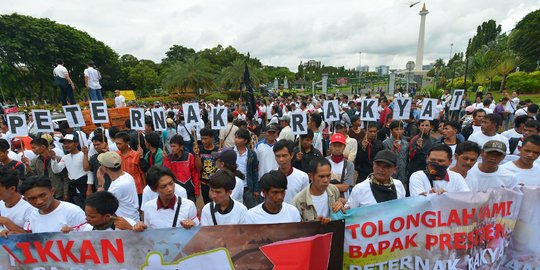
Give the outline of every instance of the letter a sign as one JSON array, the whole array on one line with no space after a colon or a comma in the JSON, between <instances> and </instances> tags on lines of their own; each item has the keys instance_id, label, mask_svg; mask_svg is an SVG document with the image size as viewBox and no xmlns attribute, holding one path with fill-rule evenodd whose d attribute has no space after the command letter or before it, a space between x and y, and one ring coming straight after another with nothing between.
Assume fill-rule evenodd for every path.
<instances>
[{"instance_id":1,"label":"letter a sign","mask_svg":"<svg viewBox=\"0 0 540 270\"><path fill-rule=\"evenodd\" d=\"M190 129L195 126L198 126L201 121L202 121L201 118L199 108L199 104L197 103L184 103L182 107L183 107L184 118L185 122L184 123L186 127Z\"/></svg>"},{"instance_id":2,"label":"letter a sign","mask_svg":"<svg viewBox=\"0 0 540 270\"><path fill-rule=\"evenodd\" d=\"M338 100L332 100L328 101L324 101L323 104L324 121L327 122L339 121L339 107Z\"/></svg>"},{"instance_id":3,"label":"letter a sign","mask_svg":"<svg viewBox=\"0 0 540 270\"><path fill-rule=\"evenodd\" d=\"M422 107L419 119L424 120L434 120L435 116L436 107L437 103L437 99L432 99L424 98L423 100Z\"/></svg>"}]
</instances>

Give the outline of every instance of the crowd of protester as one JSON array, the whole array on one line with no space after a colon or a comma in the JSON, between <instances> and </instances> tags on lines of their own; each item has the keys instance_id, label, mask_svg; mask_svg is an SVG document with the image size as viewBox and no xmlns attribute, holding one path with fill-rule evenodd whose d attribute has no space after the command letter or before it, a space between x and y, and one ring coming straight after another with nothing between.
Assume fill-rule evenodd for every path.
<instances>
[{"instance_id":1,"label":"crowd of protester","mask_svg":"<svg viewBox=\"0 0 540 270\"><path fill-rule=\"evenodd\" d=\"M529 101L521 102L516 93L503 92L503 98L496 104L491 96L478 96L473 103L465 98L459 111L448 110L452 97L448 90L438 99L435 120L419 120L422 98L413 97L409 120L393 120L393 99L408 95L398 91L394 97L378 96L380 120L368 122L361 119L361 100L370 96L327 96L267 97L258 101L253 112L243 102L199 101L202 122L193 126L185 125L181 104L153 104L153 107L163 107L167 115L167 130L156 132L148 112L144 132L132 131L129 120L121 127L99 127L89 134L69 128L68 123L61 123L52 134L37 133L31 118L28 125L30 137L13 137L2 122L0 145L0 220L3 236L20 233L61 232L68 233L97 230L128 230L141 231L158 228L206 226L230 224L257 224L314 221L329 222L331 213L411 196L435 196L447 192L481 191L498 187L513 188L519 185L539 186L540 123L536 118L539 106ZM309 117L306 135L294 136L291 126L291 112L306 112ZM228 120L225 129L212 130L210 121L213 107L226 107ZM325 122L322 104L328 100L339 100L339 121Z\"/></svg>"}]
</instances>

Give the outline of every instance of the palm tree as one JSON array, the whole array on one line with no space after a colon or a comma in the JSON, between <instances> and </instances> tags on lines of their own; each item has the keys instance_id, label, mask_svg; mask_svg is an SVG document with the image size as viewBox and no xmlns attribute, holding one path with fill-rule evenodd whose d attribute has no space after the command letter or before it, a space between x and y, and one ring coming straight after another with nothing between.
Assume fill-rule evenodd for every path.
<instances>
[{"instance_id":1,"label":"palm tree","mask_svg":"<svg viewBox=\"0 0 540 270\"><path fill-rule=\"evenodd\" d=\"M505 87L506 79L509 74L513 71L514 71L517 66L520 62L521 60L519 57L509 50L507 50L502 53L500 60L499 58L499 63L496 68L497 73L502 77L500 89L502 91Z\"/></svg>"},{"instance_id":2,"label":"palm tree","mask_svg":"<svg viewBox=\"0 0 540 270\"><path fill-rule=\"evenodd\" d=\"M214 81L214 75L211 70L210 63L206 60L199 57L191 57L184 62L178 63L170 67L165 73L162 83L163 89L170 91L174 90L179 91L189 90L193 91L199 89L211 89L215 87Z\"/></svg>"},{"instance_id":3,"label":"palm tree","mask_svg":"<svg viewBox=\"0 0 540 270\"><path fill-rule=\"evenodd\" d=\"M233 87L231 88L239 87L243 81L245 65L245 61L241 59L238 59L233 62L231 66L222 69L221 73L220 73L218 81L221 86L226 87ZM252 65L248 63L248 67L250 72L250 78L253 84L253 87L256 88L260 83L263 79L263 74L261 70L256 68Z\"/></svg>"}]
</instances>

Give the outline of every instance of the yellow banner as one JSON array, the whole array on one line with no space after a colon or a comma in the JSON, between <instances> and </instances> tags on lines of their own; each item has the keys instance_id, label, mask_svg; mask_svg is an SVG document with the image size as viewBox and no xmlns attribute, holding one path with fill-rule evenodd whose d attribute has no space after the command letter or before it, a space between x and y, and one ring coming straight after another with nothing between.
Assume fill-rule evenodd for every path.
<instances>
[{"instance_id":1,"label":"yellow banner","mask_svg":"<svg viewBox=\"0 0 540 270\"><path fill-rule=\"evenodd\" d=\"M125 100L129 101L134 100L136 100L136 98L135 94L133 90L121 90L120 93L123 97L124 95Z\"/></svg>"}]
</instances>

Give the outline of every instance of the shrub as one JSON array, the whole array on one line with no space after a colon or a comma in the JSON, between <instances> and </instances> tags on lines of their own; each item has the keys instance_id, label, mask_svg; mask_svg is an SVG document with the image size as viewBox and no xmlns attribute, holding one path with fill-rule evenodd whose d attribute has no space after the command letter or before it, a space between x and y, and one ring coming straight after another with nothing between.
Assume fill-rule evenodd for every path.
<instances>
[{"instance_id":1,"label":"shrub","mask_svg":"<svg viewBox=\"0 0 540 270\"><path fill-rule=\"evenodd\" d=\"M521 94L526 93L536 93L540 92L540 71L536 71L529 73L521 72L517 72L510 74L507 78L506 86L509 90L516 91Z\"/></svg>"}]
</instances>

